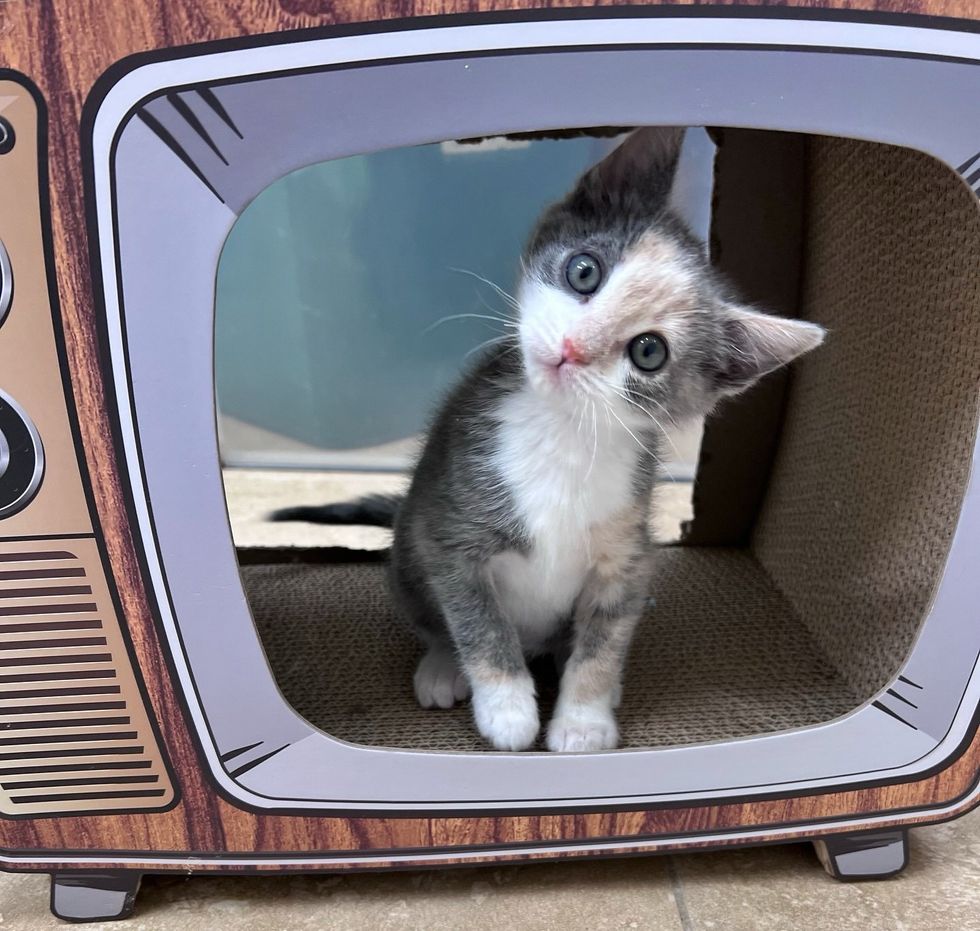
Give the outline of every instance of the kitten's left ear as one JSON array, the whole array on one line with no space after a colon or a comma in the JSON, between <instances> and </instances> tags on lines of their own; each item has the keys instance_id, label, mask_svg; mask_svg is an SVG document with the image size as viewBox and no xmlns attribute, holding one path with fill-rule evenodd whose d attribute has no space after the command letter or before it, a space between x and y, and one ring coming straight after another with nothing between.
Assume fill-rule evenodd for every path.
<instances>
[{"instance_id":1,"label":"kitten's left ear","mask_svg":"<svg viewBox=\"0 0 980 931\"><path fill-rule=\"evenodd\" d=\"M641 204L649 211L660 209L666 204L674 179L685 134L685 128L669 127L644 127L635 130L618 146L583 176L571 197L598 208L605 205L623 205L630 202Z\"/></svg>"},{"instance_id":2,"label":"kitten's left ear","mask_svg":"<svg viewBox=\"0 0 980 931\"><path fill-rule=\"evenodd\" d=\"M735 305L727 305L723 319L723 344L721 366L716 376L718 390L725 395L737 394L750 386L761 377L820 345L826 336L826 330L817 324L775 316Z\"/></svg>"}]
</instances>

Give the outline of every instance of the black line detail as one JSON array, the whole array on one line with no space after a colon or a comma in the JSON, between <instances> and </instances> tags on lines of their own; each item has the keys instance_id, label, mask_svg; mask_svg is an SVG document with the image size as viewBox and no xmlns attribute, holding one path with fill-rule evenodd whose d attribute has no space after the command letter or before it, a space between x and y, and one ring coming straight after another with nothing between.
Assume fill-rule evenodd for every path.
<instances>
[{"instance_id":1,"label":"black line detail","mask_svg":"<svg viewBox=\"0 0 980 931\"><path fill-rule=\"evenodd\" d=\"M68 773L91 771L113 771L151 768L153 763L149 760L129 760L127 761L117 761L44 765L25 765L0 769L0 779L10 775L28 775L63 772Z\"/></svg>"},{"instance_id":2,"label":"black line detail","mask_svg":"<svg viewBox=\"0 0 980 931\"><path fill-rule=\"evenodd\" d=\"M241 141L244 137L223 105L212 90L208 88L198 88L197 93L204 101L225 123L238 137Z\"/></svg>"},{"instance_id":3,"label":"black line detail","mask_svg":"<svg viewBox=\"0 0 980 931\"><path fill-rule=\"evenodd\" d=\"M125 710L127 704L123 699L116 701L82 702L40 705L32 705L8 707L0 707L0 715L47 714L67 713L81 711Z\"/></svg>"},{"instance_id":4,"label":"black line detail","mask_svg":"<svg viewBox=\"0 0 980 931\"><path fill-rule=\"evenodd\" d=\"M102 628L102 621L98 619L87 619L85 620L61 621L52 621L11 624L13 625L0 624L0 634L21 633L34 633L48 631L75 630L97 630Z\"/></svg>"},{"instance_id":5,"label":"black line detail","mask_svg":"<svg viewBox=\"0 0 980 931\"><path fill-rule=\"evenodd\" d=\"M918 709L918 706L909 700L893 689L887 689L887 693L915 709Z\"/></svg>"},{"instance_id":6,"label":"black line detail","mask_svg":"<svg viewBox=\"0 0 980 931\"><path fill-rule=\"evenodd\" d=\"M112 658L110 653L90 654L79 653L81 654L51 656L43 657L35 656L0 658L0 667L21 666L33 666L64 665L76 663L87 663L110 662ZM5 681L9 681L4 677L0 677Z\"/></svg>"},{"instance_id":7,"label":"black line detail","mask_svg":"<svg viewBox=\"0 0 980 931\"><path fill-rule=\"evenodd\" d=\"M225 203L224 199L190 157L180 144L160 122L143 108L138 113L139 118L153 131L211 192L220 202Z\"/></svg>"},{"instance_id":8,"label":"black line detail","mask_svg":"<svg viewBox=\"0 0 980 931\"><path fill-rule=\"evenodd\" d=\"M965 178L968 184L973 185L976 181L980 180L980 168L977 169Z\"/></svg>"},{"instance_id":9,"label":"black line detail","mask_svg":"<svg viewBox=\"0 0 980 931\"><path fill-rule=\"evenodd\" d=\"M15 804L25 804L104 799L122 799L160 797L166 795L166 789L155 789L151 790L138 790L107 792L91 792L30 796L12 797L11 801Z\"/></svg>"},{"instance_id":10,"label":"black line detail","mask_svg":"<svg viewBox=\"0 0 980 931\"><path fill-rule=\"evenodd\" d=\"M903 675L899 675L898 680L915 688L923 691L923 686L920 685L914 682Z\"/></svg>"},{"instance_id":11,"label":"black line detail","mask_svg":"<svg viewBox=\"0 0 980 931\"><path fill-rule=\"evenodd\" d=\"M78 638L61 638L18 641L0 641L0 650L35 650L39 651L56 648L84 646L107 646L107 637L80 637Z\"/></svg>"},{"instance_id":12,"label":"black line detail","mask_svg":"<svg viewBox=\"0 0 980 931\"><path fill-rule=\"evenodd\" d=\"M12 746L57 743L77 743L93 741L126 740L135 740L139 736L135 730L115 733L79 734L55 734L43 736L0 738L0 746ZM36 754L25 753L19 756L36 756ZM64 755L60 751L53 754L59 756ZM112 750L111 752L128 752L121 750ZM4 755L0 755L0 759L4 759Z\"/></svg>"},{"instance_id":13,"label":"black line detail","mask_svg":"<svg viewBox=\"0 0 980 931\"><path fill-rule=\"evenodd\" d=\"M120 694L122 688L118 685L107 685L103 686L92 686L70 687L43 689L24 689L8 691L0 691L0 701L5 700L56 697L70 697L90 695L101 695Z\"/></svg>"},{"instance_id":14,"label":"black line detail","mask_svg":"<svg viewBox=\"0 0 980 931\"><path fill-rule=\"evenodd\" d=\"M231 750L221 755L219 758L222 763L227 762L244 753L261 745L264 741L260 741Z\"/></svg>"},{"instance_id":15,"label":"black line detail","mask_svg":"<svg viewBox=\"0 0 980 931\"><path fill-rule=\"evenodd\" d=\"M142 746L130 746L126 747L110 747L72 748L64 749L0 753L0 762L11 762L32 759L44 759L92 756L129 755L142 755L146 749ZM75 740L75 736L59 737L58 740ZM86 737L85 740L98 739L108 739L100 736L96 738ZM43 742L55 742L53 737L51 740L42 739ZM118 735L111 735L113 740Z\"/></svg>"},{"instance_id":16,"label":"black line detail","mask_svg":"<svg viewBox=\"0 0 980 931\"><path fill-rule=\"evenodd\" d=\"M909 727L917 731L917 727L906 720L883 704L879 701L873 701L872 705L892 717Z\"/></svg>"},{"instance_id":17,"label":"black line detail","mask_svg":"<svg viewBox=\"0 0 980 931\"><path fill-rule=\"evenodd\" d=\"M168 100L174 108L225 165L230 164L204 126L190 107L175 91L166 95Z\"/></svg>"},{"instance_id":18,"label":"black line detail","mask_svg":"<svg viewBox=\"0 0 980 931\"><path fill-rule=\"evenodd\" d=\"M159 782L159 775L99 776L92 775L86 777L54 779L35 781L28 780L6 783L3 788L8 791L28 789L56 788L74 786L94 786L120 784L124 785L133 784L145 784Z\"/></svg>"},{"instance_id":19,"label":"black line detail","mask_svg":"<svg viewBox=\"0 0 980 931\"><path fill-rule=\"evenodd\" d=\"M0 589L0 598L22 598L45 597L60 595L92 595L92 588L88 585L73 585L71 586L56 586L9 589Z\"/></svg>"},{"instance_id":20,"label":"black line detail","mask_svg":"<svg viewBox=\"0 0 980 931\"><path fill-rule=\"evenodd\" d=\"M15 683L61 681L85 679L116 679L116 670L111 669L90 670L56 671L8 675L0 675L0 683ZM92 661L85 654L72 658L57 657L48 659L49 664L52 659L62 662L75 661Z\"/></svg>"},{"instance_id":21,"label":"black line detail","mask_svg":"<svg viewBox=\"0 0 980 931\"><path fill-rule=\"evenodd\" d=\"M228 773L233 778L237 778L286 749L290 744L288 743L244 765Z\"/></svg>"},{"instance_id":22,"label":"black line detail","mask_svg":"<svg viewBox=\"0 0 980 931\"><path fill-rule=\"evenodd\" d=\"M35 552L13 553L0 554L0 562L20 562L50 560L73 559L77 558L74 554L64 551L47 551L45 552Z\"/></svg>"},{"instance_id":23,"label":"black line detail","mask_svg":"<svg viewBox=\"0 0 980 931\"><path fill-rule=\"evenodd\" d=\"M46 605L12 606L0 607L0 617L11 616L21 616L37 614L84 613L97 611L97 604L89 602Z\"/></svg>"},{"instance_id":24,"label":"black line detail","mask_svg":"<svg viewBox=\"0 0 980 931\"><path fill-rule=\"evenodd\" d=\"M23 730L37 730L56 729L76 727L106 727L131 724L130 716L118 716L116 717L103 717L33 721L21 721L5 722L0 725L0 731ZM76 735L78 736L84 739L84 735Z\"/></svg>"},{"instance_id":25,"label":"black line detail","mask_svg":"<svg viewBox=\"0 0 980 931\"><path fill-rule=\"evenodd\" d=\"M65 568L16 570L0 572L0 581L15 581L33 579L83 578L86 574L84 568L63 567Z\"/></svg>"},{"instance_id":26,"label":"black line detail","mask_svg":"<svg viewBox=\"0 0 980 931\"><path fill-rule=\"evenodd\" d=\"M978 152L956 168L957 173L963 174L976 162L980 159L980 152Z\"/></svg>"}]
</instances>

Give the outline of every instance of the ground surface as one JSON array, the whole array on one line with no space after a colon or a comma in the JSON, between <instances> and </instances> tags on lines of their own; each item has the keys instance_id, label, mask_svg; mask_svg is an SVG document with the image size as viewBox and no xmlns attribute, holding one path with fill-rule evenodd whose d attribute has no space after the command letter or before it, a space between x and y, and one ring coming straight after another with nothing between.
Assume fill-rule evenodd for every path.
<instances>
[{"instance_id":1,"label":"ground surface","mask_svg":"<svg viewBox=\"0 0 980 931\"><path fill-rule=\"evenodd\" d=\"M135 916L127 921L79 926L97 931L310 931L348 929L441 931L445 929L559 929L654 929L660 931L976 931L980 928L980 814L975 812L955 822L913 830L910 867L899 877L879 882L842 884L824 874L809 844L632 859L349 876L229 878L150 877L144 882ZM16 931L44 931L66 926L47 913L47 880L43 876L1 874L0 879L0 928Z\"/></svg>"}]
</instances>

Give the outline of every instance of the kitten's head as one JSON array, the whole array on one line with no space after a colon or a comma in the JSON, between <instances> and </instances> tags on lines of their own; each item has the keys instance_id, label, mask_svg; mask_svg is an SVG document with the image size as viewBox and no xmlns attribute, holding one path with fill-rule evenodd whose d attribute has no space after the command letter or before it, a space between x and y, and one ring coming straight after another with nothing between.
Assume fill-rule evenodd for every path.
<instances>
[{"instance_id":1,"label":"kitten's head","mask_svg":"<svg viewBox=\"0 0 980 931\"><path fill-rule=\"evenodd\" d=\"M584 401L602 401L625 423L642 427L707 414L722 397L742 391L765 374L820 344L826 334L820 326L761 313L732 301L706 261L702 247L667 208L684 132L673 128L641 128L582 177L572 192L543 215L526 248L518 291L520 343L527 377L532 387L561 406L578 411Z\"/></svg>"}]
</instances>

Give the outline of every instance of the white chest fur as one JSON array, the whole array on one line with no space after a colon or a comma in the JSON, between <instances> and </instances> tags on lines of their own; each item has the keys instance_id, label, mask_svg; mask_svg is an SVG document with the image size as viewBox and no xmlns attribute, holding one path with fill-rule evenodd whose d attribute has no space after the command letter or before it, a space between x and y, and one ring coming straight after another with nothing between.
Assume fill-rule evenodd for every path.
<instances>
[{"instance_id":1,"label":"white chest fur","mask_svg":"<svg viewBox=\"0 0 980 931\"><path fill-rule=\"evenodd\" d=\"M529 389L509 397L501 406L501 426L495 464L511 492L519 514L531 536L532 548L527 555L511 551L495 558L490 570L504 610L517 626L525 648L531 651L541 646L572 609L593 564L593 535L599 527L631 503L633 477L639 450L628 433L588 404L577 414L555 409Z\"/></svg>"}]
</instances>

